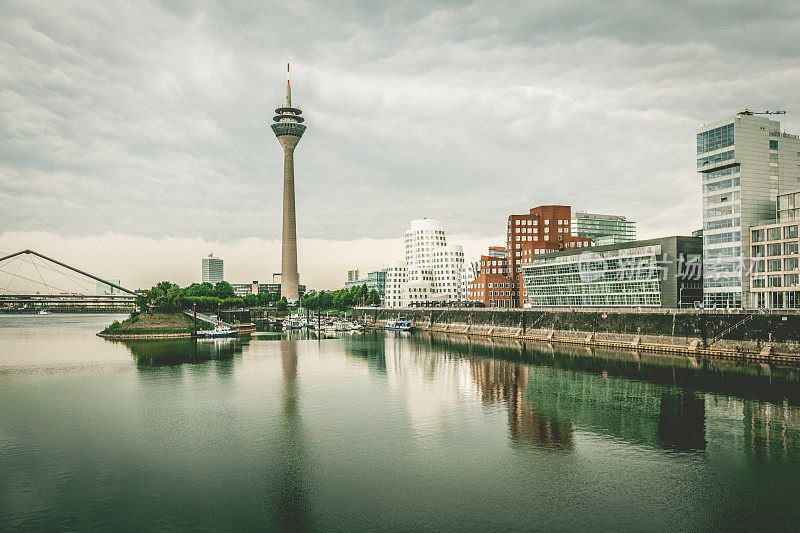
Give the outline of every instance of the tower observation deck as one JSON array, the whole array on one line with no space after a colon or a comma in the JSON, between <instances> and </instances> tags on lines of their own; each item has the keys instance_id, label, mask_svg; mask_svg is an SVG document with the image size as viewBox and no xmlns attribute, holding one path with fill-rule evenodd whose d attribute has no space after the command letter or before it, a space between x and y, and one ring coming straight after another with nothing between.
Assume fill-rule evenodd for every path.
<instances>
[{"instance_id":1,"label":"tower observation deck","mask_svg":"<svg viewBox=\"0 0 800 533\"><path fill-rule=\"evenodd\" d=\"M297 261L296 221L295 208L294 169L293 156L295 148L306 129L301 110L292 106L290 81L287 76L286 97L285 106L276 109L271 127L284 151L283 223L282 240L281 296L286 298L290 302L297 302L299 298L299 277ZM287 63L287 74L289 66Z\"/></svg>"}]
</instances>

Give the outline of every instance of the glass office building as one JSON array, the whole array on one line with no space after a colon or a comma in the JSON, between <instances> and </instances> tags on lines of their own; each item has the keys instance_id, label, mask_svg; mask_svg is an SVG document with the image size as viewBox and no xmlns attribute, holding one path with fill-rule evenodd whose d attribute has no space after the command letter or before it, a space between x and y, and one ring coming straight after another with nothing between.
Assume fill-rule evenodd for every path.
<instances>
[{"instance_id":1,"label":"glass office building","mask_svg":"<svg viewBox=\"0 0 800 533\"><path fill-rule=\"evenodd\" d=\"M575 212L572 221L572 235L591 239L595 245L619 244L636 240L636 222L627 220L625 216L597 214L582 212Z\"/></svg>"},{"instance_id":2,"label":"glass office building","mask_svg":"<svg viewBox=\"0 0 800 533\"><path fill-rule=\"evenodd\" d=\"M376 290L382 299L385 295L387 269L382 269L377 271L369 272L368 273L366 278L360 279L348 280L345 284L345 288L349 289L355 286L367 285L367 291ZM357 269L355 272L358 273Z\"/></svg>"},{"instance_id":3,"label":"glass office building","mask_svg":"<svg viewBox=\"0 0 800 533\"><path fill-rule=\"evenodd\" d=\"M771 223L750 227L751 255L751 267L750 290L753 307L772 309L800 309L800 233L798 229L800 221L800 190L790 193L779 195L777 203L777 220Z\"/></svg>"},{"instance_id":4,"label":"glass office building","mask_svg":"<svg viewBox=\"0 0 800 533\"><path fill-rule=\"evenodd\" d=\"M755 307L750 295L750 227L770 219L774 220L777 195L781 192L796 188L800 174L800 141L797 136L780 132L780 122L744 110L734 116L702 127L697 131L697 167L702 183L704 294L704 306L708 308L722 308Z\"/></svg>"},{"instance_id":5,"label":"glass office building","mask_svg":"<svg viewBox=\"0 0 800 533\"><path fill-rule=\"evenodd\" d=\"M550 253L538 256L529 264L522 267L524 288L528 301L526 307L613 307L617 308L658 307L676 308L690 306L702 299L702 239L697 237L668 237L626 243Z\"/></svg>"},{"instance_id":6,"label":"glass office building","mask_svg":"<svg viewBox=\"0 0 800 533\"><path fill-rule=\"evenodd\" d=\"M208 282L215 285L217 283L223 281L223 260L210 254L207 258L202 258L201 271L201 281L204 283Z\"/></svg>"}]
</instances>

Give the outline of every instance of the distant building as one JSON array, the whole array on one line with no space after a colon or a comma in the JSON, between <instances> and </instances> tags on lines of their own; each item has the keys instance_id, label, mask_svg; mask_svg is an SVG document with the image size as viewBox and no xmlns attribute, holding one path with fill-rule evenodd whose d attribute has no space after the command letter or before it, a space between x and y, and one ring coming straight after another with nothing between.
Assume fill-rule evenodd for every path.
<instances>
[{"instance_id":1,"label":"distant building","mask_svg":"<svg viewBox=\"0 0 800 533\"><path fill-rule=\"evenodd\" d=\"M521 269L529 307L621 307L625 308L652 307L674 308L694 305L702 300L702 239L695 237L668 237L595 247L586 250L572 250L542 254Z\"/></svg>"},{"instance_id":2,"label":"distant building","mask_svg":"<svg viewBox=\"0 0 800 533\"><path fill-rule=\"evenodd\" d=\"M777 200L777 219L771 223L765 223L750 227L751 259L751 268L750 287L751 299L750 306L754 308L781 309L800 309L800 260L798 256L800 249L800 239L798 228L800 221L800 191L778 195Z\"/></svg>"},{"instance_id":3,"label":"distant building","mask_svg":"<svg viewBox=\"0 0 800 533\"><path fill-rule=\"evenodd\" d=\"M260 283L257 281L253 281L250 283L232 283L231 285L237 297L245 297L249 295L268 294L281 294L281 285L273 283ZM306 290L306 285L299 285L299 292L301 296L305 294Z\"/></svg>"},{"instance_id":4,"label":"distant building","mask_svg":"<svg viewBox=\"0 0 800 533\"><path fill-rule=\"evenodd\" d=\"M775 220L776 198L782 192L788 192L797 188L800 175L800 137L781 132L781 123L744 108L735 115L701 127L697 132L697 167L702 183L703 236L704 242L704 304L705 308L750 307L759 306L761 296L751 299L750 269L747 259L751 252L750 229L766 220Z\"/></svg>"},{"instance_id":5,"label":"distant building","mask_svg":"<svg viewBox=\"0 0 800 533\"><path fill-rule=\"evenodd\" d=\"M591 239L596 246L629 242L636 240L636 222L627 220L625 216L586 213L578 211L574 213L572 220L572 235L579 237Z\"/></svg>"},{"instance_id":6,"label":"distant building","mask_svg":"<svg viewBox=\"0 0 800 533\"><path fill-rule=\"evenodd\" d=\"M202 259L202 274L201 281L204 283L210 283L213 285L224 280L223 272L223 259L214 257L212 252L208 257Z\"/></svg>"},{"instance_id":7,"label":"distant building","mask_svg":"<svg viewBox=\"0 0 800 533\"><path fill-rule=\"evenodd\" d=\"M696 237L702 237L703 235L703 230L701 227L700 229L692 231L691 236Z\"/></svg>"},{"instance_id":8,"label":"distant building","mask_svg":"<svg viewBox=\"0 0 800 533\"><path fill-rule=\"evenodd\" d=\"M103 282L97 281L96 284L96 295L107 295L120 294L119 290ZM117 279L107 280L116 285L120 285L120 280Z\"/></svg>"},{"instance_id":9,"label":"distant building","mask_svg":"<svg viewBox=\"0 0 800 533\"><path fill-rule=\"evenodd\" d=\"M387 269L379 270L367 273L367 277L359 280L358 278L351 280L351 273L358 274L359 270L352 271L348 271L348 280L345 284L345 288L349 289L355 286L366 286L368 291L376 290L382 299L385 295L385 292Z\"/></svg>"},{"instance_id":10,"label":"distant building","mask_svg":"<svg viewBox=\"0 0 800 533\"><path fill-rule=\"evenodd\" d=\"M360 270L357 269L353 270L348 270L347 275L347 282L354 282L358 280L359 278L359 271Z\"/></svg>"}]
</instances>

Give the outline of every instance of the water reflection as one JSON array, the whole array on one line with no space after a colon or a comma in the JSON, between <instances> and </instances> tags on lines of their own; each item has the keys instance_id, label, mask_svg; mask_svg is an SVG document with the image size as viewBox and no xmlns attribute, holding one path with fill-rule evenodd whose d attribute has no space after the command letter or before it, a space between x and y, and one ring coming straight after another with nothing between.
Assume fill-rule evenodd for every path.
<instances>
[{"instance_id":1,"label":"water reflection","mask_svg":"<svg viewBox=\"0 0 800 533\"><path fill-rule=\"evenodd\" d=\"M546 412L538 412L533 402L525 400L526 388L529 380L530 368L524 365L495 359L471 360L470 365L472 376L477 386L483 404L502 403L507 404L509 428L512 442L516 444L531 445L548 449L564 450L573 448L573 435L572 426L569 420L563 420Z\"/></svg>"},{"instance_id":2,"label":"water reflection","mask_svg":"<svg viewBox=\"0 0 800 533\"><path fill-rule=\"evenodd\" d=\"M274 509L275 529L280 530L304 531L310 529L310 523L305 466L308 462L305 443L306 439L302 420L299 411L298 362L296 340L287 336L280 340L281 370L282 376L280 429L277 433L277 471L271 474L269 482L270 490L269 498Z\"/></svg>"},{"instance_id":3,"label":"water reflection","mask_svg":"<svg viewBox=\"0 0 800 533\"><path fill-rule=\"evenodd\" d=\"M474 394L483 405L504 405L508 412L508 427L511 444L565 451L576 447L575 430L592 432L639 445L684 452L702 452L708 448L709 423L724 424L732 418L742 420L742 439L748 456L753 462L800 461L799 373L796 369L630 352L530 343L484 338L417 333L411 339L379 334L345 341L348 354L365 359L372 369L387 374L392 385L403 390L413 425L419 430L432 431L441 426L441 418L466 395ZM719 398L733 398L732 406L721 410Z\"/></svg>"},{"instance_id":4,"label":"water reflection","mask_svg":"<svg viewBox=\"0 0 800 533\"><path fill-rule=\"evenodd\" d=\"M136 340L126 340L114 341L125 345L136 359L138 368L143 369L150 367L170 366L188 363L198 363L213 360L219 361L217 368L220 373L231 373L234 355L240 354L249 341L249 339L229 338L191 340L190 339Z\"/></svg>"}]
</instances>

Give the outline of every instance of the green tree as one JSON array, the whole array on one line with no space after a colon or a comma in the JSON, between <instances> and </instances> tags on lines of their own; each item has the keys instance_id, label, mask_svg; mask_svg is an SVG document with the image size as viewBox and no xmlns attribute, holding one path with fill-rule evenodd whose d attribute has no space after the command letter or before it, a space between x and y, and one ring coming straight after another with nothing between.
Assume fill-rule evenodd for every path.
<instances>
[{"instance_id":1,"label":"green tree","mask_svg":"<svg viewBox=\"0 0 800 533\"><path fill-rule=\"evenodd\" d=\"M366 305L380 305L381 301L380 295L376 289L370 290L366 300Z\"/></svg>"},{"instance_id":2,"label":"green tree","mask_svg":"<svg viewBox=\"0 0 800 533\"><path fill-rule=\"evenodd\" d=\"M213 295L221 299L233 298L237 297L232 287L229 282L223 281L219 281L214 287L214 293Z\"/></svg>"},{"instance_id":3,"label":"green tree","mask_svg":"<svg viewBox=\"0 0 800 533\"><path fill-rule=\"evenodd\" d=\"M283 297L278 301L277 306L277 310L281 311L285 311L288 310L288 303L287 298Z\"/></svg>"}]
</instances>

